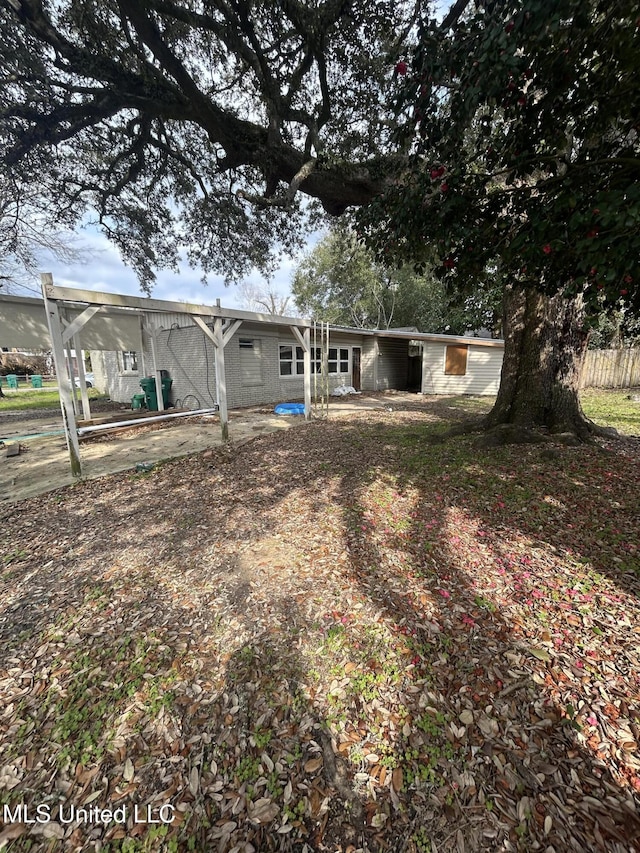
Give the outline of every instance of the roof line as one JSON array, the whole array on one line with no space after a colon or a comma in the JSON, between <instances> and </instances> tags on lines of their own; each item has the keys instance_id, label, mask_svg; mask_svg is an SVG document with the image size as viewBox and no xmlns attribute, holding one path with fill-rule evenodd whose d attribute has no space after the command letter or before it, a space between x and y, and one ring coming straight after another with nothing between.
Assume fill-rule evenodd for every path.
<instances>
[{"instance_id":1,"label":"roof line","mask_svg":"<svg viewBox=\"0 0 640 853\"><path fill-rule=\"evenodd\" d=\"M267 325L312 328L316 321L309 318L297 318L210 306L87 290L46 285L47 298L61 302L65 307L76 307L82 304L90 304L110 307L114 313L132 311L154 314L175 313L233 320L238 320ZM390 338L412 341L425 341L466 344L488 347L504 347L504 340L460 335L451 335L392 329L369 329L341 326L329 324L329 331L335 333L356 334L369 337ZM19 303L29 305L44 305L42 299L11 294L1 294L0 301Z\"/></svg>"}]
</instances>

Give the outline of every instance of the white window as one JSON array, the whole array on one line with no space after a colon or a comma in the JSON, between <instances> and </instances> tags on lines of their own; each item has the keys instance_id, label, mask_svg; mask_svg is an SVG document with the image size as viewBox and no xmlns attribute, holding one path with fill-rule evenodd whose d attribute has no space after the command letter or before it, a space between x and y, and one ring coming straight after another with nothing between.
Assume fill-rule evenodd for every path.
<instances>
[{"instance_id":1,"label":"white window","mask_svg":"<svg viewBox=\"0 0 640 853\"><path fill-rule=\"evenodd\" d=\"M294 376L304 376L304 350L301 346L280 345L279 350L279 372L281 377ZM311 373L321 373L321 348L315 348L315 359L314 356L314 350L312 347L311 362Z\"/></svg>"},{"instance_id":2,"label":"white window","mask_svg":"<svg viewBox=\"0 0 640 853\"><path fill-rule=\"evenodd\" d=\"M328 370L329 374L333 374L338 373L345 374L349 372L349 352L348 348L329 348L328 355Z\"/></svg>"},{"instance_id":3,"label":"white window","mask_svg":"<svg viewBox=\"0 0 640 853\"><path fill-rule=\"evenodd\" d=\"M138 371L137 351L122 351L120 354L121 371L127 373L137 373Z\"/></svg>"}]
</instances>

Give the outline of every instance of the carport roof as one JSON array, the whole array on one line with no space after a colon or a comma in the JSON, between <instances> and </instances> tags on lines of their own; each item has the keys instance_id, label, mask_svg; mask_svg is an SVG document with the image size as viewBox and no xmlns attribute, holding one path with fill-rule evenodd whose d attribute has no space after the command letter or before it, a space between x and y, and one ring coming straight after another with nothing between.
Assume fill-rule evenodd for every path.
<instances>
[{"instance_id":1,"label":"carport roof","mask_svg":"<svg viewBox=\"0 0 640 853\"><path fill-rule=\"evenodd\" d=\"M239 320L274 326L310 328L314 325L312 319L269 315L254 312L210 306L56 286L48 297L55 299L64 311L67 321L72 322L88 305L100 307L100 311L85 324L80 333L82 349L137 350L139 339L138 318L142 315L182 314L212 319L218 317L224 320ZM0 343L4 346L49 349L51 345L44 303L42 299L3 294L0 298ZM369 337L388 338L411 341L426 341L503 348L504 340L439 334L402 329L379 329L373 330L333 325L329 325L330 333L356 334Z\"/></svg>"}]
</instances>

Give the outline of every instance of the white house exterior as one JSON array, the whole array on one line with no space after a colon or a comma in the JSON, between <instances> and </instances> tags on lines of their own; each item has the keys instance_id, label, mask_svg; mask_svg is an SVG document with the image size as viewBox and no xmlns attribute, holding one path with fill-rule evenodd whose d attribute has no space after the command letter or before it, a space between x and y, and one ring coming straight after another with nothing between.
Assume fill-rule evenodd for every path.
<instances>
[{"instance_id":1,"label":"white house exterior","mask_svg":"<svg viewBox=\"0 0 640 853\"><path fill-rule=\"evenodd\" d=\"M463 343L449 344L439 341L425 340L423 344L422 375L422 394L453 394L496 395L498 390L504 352L504 341L476 339L472 338ZM455 372L457 363L461 372Z\"/></svg>"}]
</instances>

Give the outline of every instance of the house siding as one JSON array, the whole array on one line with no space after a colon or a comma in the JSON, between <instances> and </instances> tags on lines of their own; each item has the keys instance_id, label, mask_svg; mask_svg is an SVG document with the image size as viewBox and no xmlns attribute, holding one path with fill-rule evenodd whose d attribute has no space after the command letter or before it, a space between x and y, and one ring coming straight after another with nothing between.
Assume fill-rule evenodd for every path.
<instances>
[{"instance_id":1,"label":"house siding","mask_svg":"<svg viewBox=\"0 0 640 853\"><path fill-rule=\"evenodd\" d=\"M104 351L91 351L91 366L95 381L95 387L103 393L108 393L111 399L115 401L130 404L134 394L141 393L140 381L141 373L125 373L121 369L117 353Z\"/></svg>"},{"instance_id":2,"label":"house siding","mask_svg":"<svg viewBox=\"0 0 640 853\"><path fill-rule=\"evenodd\" d=\"M225 346L225 366L228 407L237 408L304 399L304 381L302 377L280 377L279 345L299 346L297 339L284 328L267 329L264 325L243 323ZM156 358L158 369L167 369L172 380L170 400L173 405L191 408L208 407L217 401L214 345L201 329L195 326L182 326L170 329L158 329L156 336ZM117 353L95 353L105 363L104 384L110 391L112 399L122 402L130 402L132 395L140 391L139 383L141 376L125 378L119 375ZM329 347L350 349L349 371L330 375L329 379L330 391L339 385L352 385L351 362L351 347L362 347L362 336L338 334L330 336ZM153 361L150 346L147 342L143 355L147 373L151 373ZM254 350L241 347L240 340L253 342ZM259 364L255 357L259 352ZM312 394L314 382L312 375Z\"/></svg>"},{"instance_id":3,"label":"house siding","mask_svg":"<svg viewBox=\"0 0 640 853\"><path fill-rule=\"evenodd\" d=\"M503 355L503 347L491 347L468 344L468 350L466 374L461 376L446 375L444 372L446 347L446 343L425 341L423 352L423 383L422 390L424 394L457 394L494 395L498 392Z\"/></svg>"},{"instance_id":4,"label":"house siding","mask_svg":"<svg viewBox=\"0 0 640 853\"><path fill-rule=\"evenodd\" d=\"M399 340L380 338L378 342L379 353L378 362L377 390L406 390L408 378L408 363L409 341L405 339Z\"/></svg>"},{"instance_id":5,"label":"house siding","mask_svg":"<svg viewBox=\"0 0 640 853\"><path fill-rule=\"evenodd\" d=\"M192 326L159 330L156 334L156 361L158 370L167 370L172 383L169 399L171 404L183 408L193 409L208 408L216 404L216 375L213 343L199 327ZM150 345L144 351L144 359L147 375L153 375L153 360Z\"/></svg>"},{"instance_id":6,"label":"house siding","mask_svg":"<svg viewBox=\"0 0 640 853\"><path fill-rule=\"evenodd\" d=\"M377 356L376 339L372 337L364 337L362 345L361 370L361 387L363 391L377 391L377 379L376 360Z\"/></svg>"},{"instance_id":7,"label":"house siding","mask_svg":"<svg viewBox=\"0 0 640 853\"><path fill-rule=\"evenodd\" d=\"M224 348L228 407L235 408L263 405L272 406L278 402L300 400L304 397L304 378L280 376L279 347L283 345L295 347L300 345L288 327L244 321ZM154 324L156 329L156 358L158 369L167 370L172 380L170 404L184 408L208 408L217 402L214 344L201 329L194 325L161 325L158 318ZM409 380L409 340L340 331L330 334L329 347L349 348L349 372L329 375L330 391L339 385L352 385L352 347L361 348L361 387L363 391L407 390ZM492 395L497 393L503 354L503 347L469 343L466 374L462 376L446 375L444 371L447 340L424 340L423 345L422 368L422 394L468 394ZM117 353L92 352L92 364L98 388L106 390L113 400L129 404L133 395L140 392L140 378L152 372L153 362L149 336L145 333L145 348L139 355L139 375L122 372ZM253 347L241 347L241 341L252 341ZM315 382L312 374L311 385L313 395Z\"/></svg>"},{"instance_id":8,"label":"house siding","mask_svg":"<svg viewBox=\"0 0 640 853\"><path fill-rule=\"evenodd\" d=\"M362 348L362 335L331 334L329 340L329 348L349 348L349 372L343 373L329 374L329 392L341 385L352 385L352 355L351 350L354 346ZM279 352L276 355L276 369L280 383L280 401L291 400L302 400L304 396L304 381L302 377L279 377ZM282 336L279 341L279 345L292 346L296 344L293 337ZM320 376L317 377L318 394L322 393ZM314 393L314 375L311 379L311 392ZM318 348L321 343L319 335L315 343ZM311 346L314 346L313 332L311 338ZM361 361L361 382L362 380L362 359Z\"/></svg>"}]
</instances>

